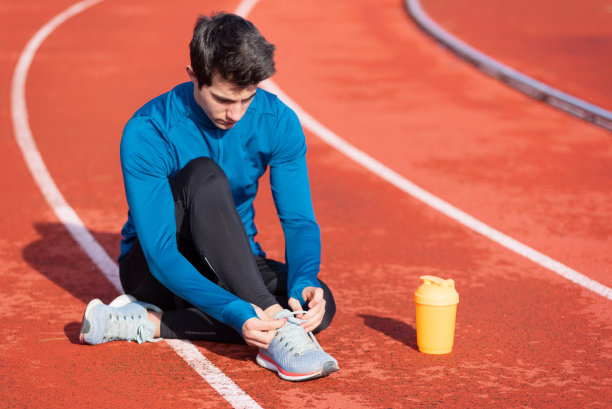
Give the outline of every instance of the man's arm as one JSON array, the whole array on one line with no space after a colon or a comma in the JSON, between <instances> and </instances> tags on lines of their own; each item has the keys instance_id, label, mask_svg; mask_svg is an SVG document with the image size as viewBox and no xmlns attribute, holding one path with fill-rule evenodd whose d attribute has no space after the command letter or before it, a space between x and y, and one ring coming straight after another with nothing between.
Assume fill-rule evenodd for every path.
<instances>
[{"instance_id":1,"label":"man's arm","mask_svg":"<svg viewBox=\"0 0 612 409\"><path fill-rule=\"evenodd\" d=\"M141 246L152 274L171 291L220 321L230 325L241 334L246 321L258 316L251 305L213 283L200 274L178 250L176 239L175 205L168 179L171 167L171 157L162 135L153 121L146 117L132 118L126 126L121 143L121 161L127 200Z\"/></svg>"},{"instance_id":2,"label":"man's arm","mask_svg":"<svg viewBox=\"0 0 612 409\"><path fill-rule=\"evenodd\" d=\"M321 249L320 230L315 218L313 209L307 170L305 137L298 119L294 112L283 105L283 110L279 115L279 121L275 131L274 146L270 163L270 177L273 196L279 218L284 231L286 250L286 259L288 266L288 296L297 300L302 307L309 307L307 301L313 301L315 295L305 291L307 287L320 288L320 284L317 279L319 270Z\"/></svg>"}]
</instances>

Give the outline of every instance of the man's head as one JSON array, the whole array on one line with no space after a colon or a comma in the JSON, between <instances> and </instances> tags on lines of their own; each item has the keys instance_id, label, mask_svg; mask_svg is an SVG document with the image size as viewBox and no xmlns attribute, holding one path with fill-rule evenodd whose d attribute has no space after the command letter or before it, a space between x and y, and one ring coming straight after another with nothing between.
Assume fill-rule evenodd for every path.
<instances>
[{"instance_id":1,"label":"man's head","mask_svg":"<svg viewBox=\"0 0 612 409\"><path fill-rule=\"evenodd\" d=\"M191 66L187 66L187 72L194 85L194 96L198 104L214 124L221 129L230 129L242 118L254 96L259 83L274 74L274 46L266 41L252 23L236 15L224 13L220 13L209 17L199 16L190 45Z\"/></svg>"},{"instance_id":2,"label":"man's head","mask_svg":"<svg viewBox=\"0 0 612 409\"><path fill-rule=\"evenodd\" d=\"M210 17L200 16L197 21L194 30L193 37L190 43L190 50L191 66L195 74L199 87L211 85L215 72L219 73L222 78L242 88L257 84L275 74L274 59L274 46L267 42L252 23L237 15L225 13L218 13Z\"/></svg>"}]
</instances>

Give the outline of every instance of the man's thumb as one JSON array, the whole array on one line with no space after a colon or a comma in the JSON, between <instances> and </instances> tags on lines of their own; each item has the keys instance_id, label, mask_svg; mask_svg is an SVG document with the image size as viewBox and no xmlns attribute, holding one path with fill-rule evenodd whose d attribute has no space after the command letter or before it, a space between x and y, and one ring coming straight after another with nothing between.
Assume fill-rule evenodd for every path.
<instances>
[{"instance_id":1,"label":"man's thumb","mask_svg":"<svg viewBox=\"0 0 612 409\"><path fill-rule=\"evenodd\" d=\"M302 309L301 305L298 300L292 297L293 298L289 298L288 303L292 310L295 311L299 311Z\"/></svg>"}]
</instances>

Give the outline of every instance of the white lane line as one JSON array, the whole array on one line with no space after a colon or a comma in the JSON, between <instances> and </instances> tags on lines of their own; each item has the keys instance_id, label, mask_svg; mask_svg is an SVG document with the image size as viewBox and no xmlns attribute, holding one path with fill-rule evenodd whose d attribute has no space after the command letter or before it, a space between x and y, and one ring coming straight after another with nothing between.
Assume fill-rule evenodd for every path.
<instances>
[{"instance_id":1,"label":"white lane line","mask_svg":"<svg viewBox=\"0 0 612 409\"><path fill-rule=\"evenodd\" d=\"M401 190L463 225L508 249L561 276L612 301L612 289L549 257L493 228L420 187L349 143L327 128L311 116L292 100L271 80L267 80L264 84L264 88L276 94L296 112L304 126L324 141L351 159Z\"/></svg>"},{"instance_id":2,"label":"white lane line","mask_svg":"<svg viewBox=\"0 0 612 409\"><path fill-rule=\"evenodd\" d=\"M234 13L245 18L247 18L247 17L251 11L259 1L260 0L242 0L238 6L237 7Z\"/></svg>"},{"instance_id":3,"label":"white lane line","mask_svg":"<svg viewBox=\"0 0 612 409\"><path fill-rule=\"evenodd\" d=\"M559 262L544 254L512 238L477 219L438 197L418 186L404 177L346 141L323 125L310 115L286 94L271 80L267 80L262 84L265 89L276 94L296 112L304 126L321 139L351 159L401 190L463 225L508 249L559 275L612 301L612 289ZM255 6L258 0L254 0L250 6L249 11Z\"/></svg>"},{"instance_id":4,"label":"white lane line","mask_svg":"<svg viewBox=\"0 0 612 409\"><path fill-rule=\"evenodd\" d=\"M13 75L11 87L11 111L16 140L31 174L48 204L76 241L118 291L123 292L119 278L118 266L95 239L75 212L64 198L47 169L34 140L29 124L25 92L28 71L39 47L50 34L67 20L103 0L86 0L75 4L57 15L44 25L29 41L20 56ZM256 402L207 359L200 352L191 342L183 340L168 340L167 342L176 352L183 359L231 405L235 408L254 409L261 408Z\"/></svg>"},{"instance_id":5,"label":"white lane line","mask_svg":"<svg viewBox=\"0 0 612 409\"><path fill-rule=\"evenodd\" d=\"M226 375L201 354L201 352L189 341L173 339L165 341L204 379L234 408L255 409L261 409L261 406L258 404Z\"/></svg>"}]
</instances>

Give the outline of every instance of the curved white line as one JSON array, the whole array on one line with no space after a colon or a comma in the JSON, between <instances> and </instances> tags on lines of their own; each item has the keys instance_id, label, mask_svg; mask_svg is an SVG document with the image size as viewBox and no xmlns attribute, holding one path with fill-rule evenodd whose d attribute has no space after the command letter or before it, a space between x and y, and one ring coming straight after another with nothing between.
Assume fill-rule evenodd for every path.
<instances>
[{"instance_id":1,"label":"curved white line","mask_svg":"<svg viewBox=\"0 0 612 409\"><path fill-rule=\"evenodd\" d=\"M405 0L406 7L413 18L428 34L461 57L489 75L499 79L511 86L526 94L582 119L591 122L612 132L612 112L568 94L532 78L503 64L470 46L457 38L444 29L428 16L422 8L419 0Z\"/></svg>"},{"instance_id":2,"label":"curved white line","mask_svg":"<svg viewBox=\"0 0 612 409\"><path fill-rule=\"evenodd\" d=\"M235 11L235 15L236 14L245 18L249 15L251 11L259 1L260 0L242 0L240 4L238 6Z\"/></svg>"},{"instance_id":3,"label":"curved white line","mask_svg":"<svg viewBox=\"0 0 612 409\"><path fill-rule=\"evenodd\" d=\"M463 225L508 249L561 276L612 301L612 289L555 260L548 256L520 242L484 223L447 202L418 186L401 175L349 143L317 121L288 96L270 79L263 83L264 88L276 94L296 112L304 126L321 139L351 159L401 190Z\"/></svg>"},{"instance_id":4,"label":"curved white line","mask_svg":"<svg viewBox=\"0 0 612 409\"><path fill-rule=\"evenodd\" d=\"M276 84L269 80L264 85L267 90L276 94L296 112L303 124L307 128L321 139L351 159L401 190L463 225L508 249L565 278L604 297L612 300L612 289L547 256L493 228L438 197L418 186L401 175L352 145L324 126L306 112L283 92Z\"/></svg>"},{"instance_id":5,"label":"curved white line","mask_svg":"<svg viewBox=\"0 0 612 409\"><path fill-rule=\"evenodd\" d=\"M95 239L75 212L64 198L47 169L34 140L29 124L25 92L28 71L39 47L54 30L69 19L103 0L84 0L70 7L53 18L37 31L27 44L21 54L13 75L11 87L11 111L16 140L33 177L48 204L76 241L112 284L119 293L123 292L120 282L118 266ZM184 340L165 340L180 356L234 408L261 409L258 404L228 377L208 360L201 353L191 342Z\"/></svg>"},{"instance_id":6,"label":"curved white line","mask_svg":"<svg viewBox=\"0 0 612 409\"><path fill-rule=\"evenodd\" d=\"M36 52L44 40L60 25L73 16L103 0L86 0L70 7L53 18L38 31L27 44L19 59L13 75L11 94L11 111L16 140L20 148L31 173L43 195L52 209L83 249L119 292L122 292L117 267L114 262L86 228L76 213L67 202L52 179L38 150L29 125L25 94L26 80L31 63Z\"/></svg>"}]
</instances>

